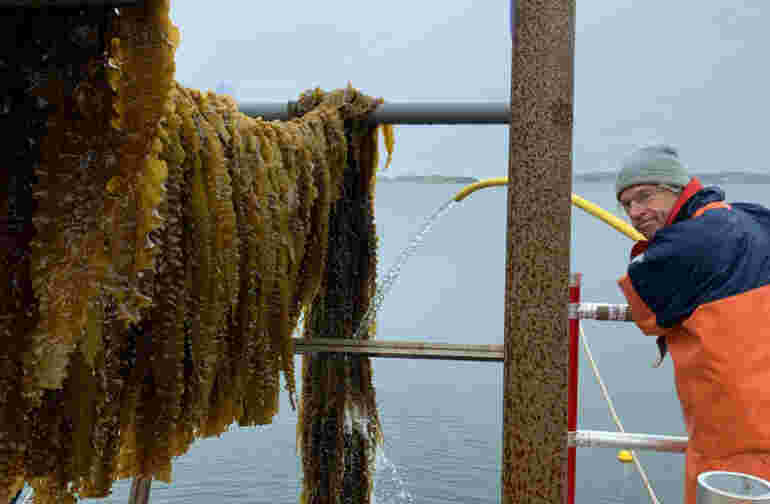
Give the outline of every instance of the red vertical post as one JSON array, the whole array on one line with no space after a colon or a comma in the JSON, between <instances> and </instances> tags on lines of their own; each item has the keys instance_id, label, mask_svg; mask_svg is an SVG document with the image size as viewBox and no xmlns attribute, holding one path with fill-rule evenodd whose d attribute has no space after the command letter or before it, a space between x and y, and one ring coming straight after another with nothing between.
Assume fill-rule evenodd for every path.
<instances>
[{"instance_id":1,"label":"red vertical post","mask_svg":"<svg viewBox=\"0 0 770 504\"><path fill-rule=\"evenodd\" d=\"M568 410L567 427L569 432L575 432L577 428L578 397L579 337L579 323L578 308L580 301L581 273L574 273L570 275L569 290L569 363L568 386ZM575 498L576 454L576 447L568 447L567 472L567 479L566 504L574 504Z\"/></svg>"}]
</instances>

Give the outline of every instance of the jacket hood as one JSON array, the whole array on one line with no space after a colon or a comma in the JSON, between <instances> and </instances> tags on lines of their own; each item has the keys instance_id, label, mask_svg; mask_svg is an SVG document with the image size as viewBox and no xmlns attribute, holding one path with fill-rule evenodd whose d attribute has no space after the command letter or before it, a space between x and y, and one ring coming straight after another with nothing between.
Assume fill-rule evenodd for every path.
<instances>
[{"instance_id":1,"label":"jacket hood","mask_svg":"<svg viewBox=\"0 0 770 504\"><path fill-rule=\"evenodd\" d=\"M672 211L673 218L668 218L671 224L683 221L692 217L697 210L710 203L725 200L725 193L720 187L713 186L702 188L687 198L680 197L681 203L678 211ZM686 194L683 192L682 197Z\"/></svg>"}]
</instances>

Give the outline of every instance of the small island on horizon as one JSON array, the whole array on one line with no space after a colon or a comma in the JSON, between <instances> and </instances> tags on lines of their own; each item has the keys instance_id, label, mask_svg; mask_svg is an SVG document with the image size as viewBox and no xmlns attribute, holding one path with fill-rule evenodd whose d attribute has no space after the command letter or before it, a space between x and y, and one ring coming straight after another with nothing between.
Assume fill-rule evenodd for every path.
<instances>
[{"instance_id":1,"label":"small island on horizon","mask_svg":"<svg viewBox=\"0 0 770 504\"><path fill-rule=\"evenodd\" d=\"M703 184L707 185L728 183L733 184L770 184L770 173L730 171L713 173L696 173L692 175L697 177ZM376 180L380 183L407 183L430 184L471 184L481 180L476 177L443 175L439 174L430 175L402 175L391 177L379 175ZM573 174L574 183L614 183L617 172L587 172Z\"/></svg>"},{"instance_id":2,"label":"small island on horizon","mask_svg":"<svg viewBox=\"0 0 770 504\"><path fill-rule=\"evenodd\" d=\"M755 172L729 171L712 173L694 173L693 176L698 178L705 185L712 185L725 183L736 184L770 184L770 174ZM587 173L577 173L573 175L574 182L591 182L614 183L618 172L589 172Z\"/></svg>"},{"instance_id":3,"label":"small island on horizon","mask_svg":"<svg viewBox=\"0 0 770 504\"><path fill-rule=\"evenodd\" d=\"M423 176L421 175L404 175L392 177L378 176L376 181L379 183L401 183L406 182L410 183L431 184L471 184L479 181L479 179L474 177L458 176L449 176L437 174Z\"/></svg>"}]
</instances>

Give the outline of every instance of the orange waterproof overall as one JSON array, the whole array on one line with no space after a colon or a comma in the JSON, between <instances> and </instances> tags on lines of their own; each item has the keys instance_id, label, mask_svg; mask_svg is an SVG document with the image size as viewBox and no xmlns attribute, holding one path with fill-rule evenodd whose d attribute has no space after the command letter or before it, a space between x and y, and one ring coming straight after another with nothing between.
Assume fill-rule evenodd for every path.
<instances>
[{"instance_id":1,"label":"orange waterproof overall","mask_svg":"<svg viewBox=\"0 0 770 504\"><path fill-rule=\"evenodd\" d=\"M695 504L697 475L707 470L723 470L747 473L770 481L770 284L699 305L686 319L669 328L659 327L655 314L637 293L628 275L618 281L631 308L636 324L647 335L664 336L674 364L676 387L689 437L686 455L685 490L685 504ZM692 217L697 218L705 212L716 208L729 209L727 203L719 202L703 206Z\"/></svg>"}]
</instances>

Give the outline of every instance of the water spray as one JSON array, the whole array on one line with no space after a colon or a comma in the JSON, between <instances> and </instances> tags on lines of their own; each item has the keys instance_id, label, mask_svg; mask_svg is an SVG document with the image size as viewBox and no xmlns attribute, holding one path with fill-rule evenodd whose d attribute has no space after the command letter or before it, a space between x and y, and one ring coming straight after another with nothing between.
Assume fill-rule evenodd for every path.
<instances>
[{"instance_id":1,"label":"water spray","mask_svg":"<svg viewBox=\"0 0 770 504\"><path fill-rule=\"evenodd\" d=\"M407 260L415 253L420 244L437 220L471 194L483 188L507 185L509 179L505 177L496 177L482 180L464 187L451 199L442 205L432 214L425 221L421 227L384 276L377 287L368 310L364 315L353 338L359 339L379 309L386 295L394 284ZM635 241L645 240L645 237L628 223L597 205L573 193L571 197L572 204L578 207L603 221L618 231Z\"/></svg>"}]
</instances>

